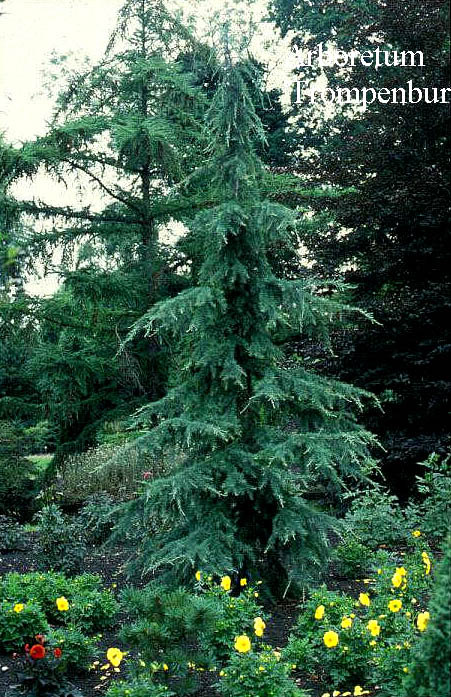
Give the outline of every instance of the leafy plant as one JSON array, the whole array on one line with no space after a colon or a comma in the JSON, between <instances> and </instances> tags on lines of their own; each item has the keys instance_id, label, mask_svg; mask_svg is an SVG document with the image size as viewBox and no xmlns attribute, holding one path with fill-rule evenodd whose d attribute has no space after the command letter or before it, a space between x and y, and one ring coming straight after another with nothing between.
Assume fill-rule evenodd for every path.
<instances>
[{"instance_id":1,"label":"leafy plant","mask_svg":"<svg viewBox=\"0 0 451 697\"><path fill-rule=\"evenodd\" d=\"M14 513L20 516L25 517L31 513L35 505L34 500L38 493L39 489L38 473L35 464L22 455L23 443L23 429L12 421L0 420L0 514L9 514Z\"/></svg>"},{"instance_id":2,"label":"leafy plant","mask_svg":"<svg viewBox=\"0 0 451 697\"><path fill-rule=\"evenodd\" d=\"M52 627L48 633L47 637L49 645L54 649L61 649L61 656L59 660L62 671L80 672L89 668L96 654L96 649L97 637L88 637L77 626L69 625L64 627Z\"/></svg>"},{"instance_id":3,"label":"leafy plant","mask_svg":"<svg viewBox=\"0 0 451 697\"><path fill-rule=\"evenodd\" d=\"M175 697L175 693L167 686L152 682L148 679L144 678L136 678L128 682L119 682L115 683L109 687L106 697Z\"/></svg>"},{"instance_id":4,"label":"leafy plant","mask_svg":"<svg viewBox=\"0 0 451 697\"><path fill-rule=\"evenodd\" d=\"M419 641L412 651L411 660L403 685L402 693L403 697L429 697L433 695L446 695L451 693L451 666L450 657L451 635L451 611L449 599L451 583L451 538L449 535L444 546L444 555L437 569L436 581L432 593L430 604L430 621Z\"/></svg>"},{"instance_id":5,"label":"leafy plant","mask_svg":"<svg viewBox=\"0 0 451 697\"><path fill-rule=\"evenodd\" d=\"M85 534L83 527L79 522L70 520L68 516L65 516L56 504L50 504L43 507L36 517L39 534L38 538L39 552L38 559L40 567L45 570L63 571L68 574L74 574L79 571L87 550Z\"/></svg>"},{"instance_id":6,"label":"leafy plant","mask_svg":"<svg viewBox=\"0 0 451 697\"><path fill-rule=\"evenodd\" d=\"M109 494L102 493L92 495L87 497L77 517L77 521L84 530L87 543L93 545L98 545L103 543L110 535L113 527L118 517L117 506L113 498Z\"/></svg>"},{"instance_id":7,"label":"leafy plant","mask_svg":"<svg viewBox=\"0 0 451 697\"><path fill-rule=\"evenodd\" d=\"M357 541L354 537L349 537L346 541L338 545L335 551L335 555L338 562L338 569L344 576L352 578L364 575L369 569L373 555L370 549L366 546Z\"/></svg>"},{"instance_id":8,"label":"leafy plant","mask_svg":"<svg viewBox=\"0 0 451 697\"><path fill-rule=\"evenodd\" d=\"M380 485L374 484L371 489L366 490L353 497L350 509L346 514L343 522L347 530L362 544L374 549L381 545L394 545L405 542L406 536L406 522L397 497L391 494Z\"/></svg>"},{"instance_id":9,"label":"leafy plant","mask_svg":"<svg viewBox=\"0 0 451 697\"><path fill-rule=\"evenodd\" d=\"M22 662L22 667L17 676L19 683L13 687L23 692L28 697L84 697L79 690L69 683L65 675L64 665L61 659L63 651L59 648L53 649L46 645L46 637L36 636L35 641L31 646L27 645L25 649L25 655Z\"/></svg>"},{"instance_id":10,"label":"leafy plant","mask_svg":"<svg viewBox=\"0 0 451 697\"><path fill-rule=\"evenodd\" d=\"M451 454L444 458L433 452L424 462L420 463L424 468L424 473L416 476L416 483L417 489L422 498L422 502L411 501L406 510L406 515L411 529L418 528L429 535L441 539L446 536L451 527Z\"/></svg>"},{"instance_id":11,"label":"leafy plant","mask_svg":"<svg viewBox=\"0 0 451 697\"><path fill-rule=\"evenodd\" d=\"M0 515L0 552L6 552L23 548L23 529L15 519L9 516Z\"/></svg>"},{"instance_id":12,"label":"leafy plant","mask_svg":"<svg viewBox=\"0 0 451 697\"><path fill-rule=\"evenodd\" d=\"M259 652L251 650L245 653L233 652L229 662L221 673L221 679L217 686L221 695L225 697L247 697L251 695L255 697L307 697L307 693L297 687L289 677L292 666L280 659L280 654L266 645Z\"/></svg>"},{"instance_id":13,"label":"leafy plant","mask_svg":"<svg viewBox=\"0 0 451 697\"><path fill-rule=\"evenodd\" d=\"M34 601L23 603L16 601L0 600L0 646L5 652L14 651L22 648L24 644L38 633L46 633L49 628L45 615L39 605Z\"/></svg>"}]
</instances>

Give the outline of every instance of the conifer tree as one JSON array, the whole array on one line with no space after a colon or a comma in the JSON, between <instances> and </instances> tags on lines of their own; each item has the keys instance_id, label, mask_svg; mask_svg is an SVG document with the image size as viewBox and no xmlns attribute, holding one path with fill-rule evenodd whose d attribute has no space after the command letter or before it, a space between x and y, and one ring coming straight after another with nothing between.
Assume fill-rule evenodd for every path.
<instances>
[{"instance_id":1,"label":"conifer tree","mask_svg":"<svg viewBox=\"0 0 451 697\"><path fill-rule=\"evenodd\" d=\"M437 576L430 603L431 620L413 651L413 660L403 685L402 697L430 697L437 695L449 695L451 688L451 565L451 536L450 535L444 545L444 555L437 569Z\"/></svg>"},{"instance_id":2,"label":"conifer tree","mask_svg":"<svg viewBox=\"0 0 451 697\"><path fill-rule=\"evenodd\" d=\"M250 63L233 64L227 50L222 78L207 117L211 141L210 160L201 175L209 183L209 194L220 203L196 215L190 232L197 245L199 268L196 286L158 304L135 325L129 338L144 330L146 334L157 332L161 340L177 345L176 380L166 396L140 410L136 423L153 427L141 441L143 447L183 453L168 476L147 483L143 495L130 505L116 534L120 534L135 520L149 520L157 514L159 521L154 533L145 536L138 563L148 570L164 569L171 575L188 578L195 568L218 573L241 571L272 574L274 585L300 580L302 572L321 558L326 548L326 530L330 520L307 500L310 489L321 481L338 491L346 482L362 476L361 464L369 462L368 447L374 439L357 424L352 410L360 408L366 393L344 384L327 380L303 368L294 371L281 368L282 351L278 344L294 330L327 337L327 327L338 308L333 299L321 296L313 282L281 280L273 275L268 252L273 241L289 236L296 219L291 210L261 197L260 188L265 173L254 146L264 136L246 87ZM289 423L296 423L296 429L287 430Z\"/></svg>"}]
</instances>

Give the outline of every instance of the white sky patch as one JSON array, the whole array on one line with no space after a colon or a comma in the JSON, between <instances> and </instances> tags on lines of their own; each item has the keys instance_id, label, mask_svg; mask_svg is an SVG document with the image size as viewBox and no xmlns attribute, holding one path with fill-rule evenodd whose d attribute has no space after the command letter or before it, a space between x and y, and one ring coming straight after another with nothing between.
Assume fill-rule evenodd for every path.
<instances>
[{"instance_id":1,"label":"white sky patch","mask_svg":"<svg viewBox=\"0 0 451 697\"><path fill-rule=\"evenodd\" d=\"M7 141L16 145L45 133L52 115L57 89L56 83L51 95L44 87L46 73L53 72L52 55L71 54L70 63L87 57L92 64L101 59L117 18L117 14L124 0L5 0L1 5L0 28L0 132L4 133ZM275 27L268 23L259 23L266 11L266 1L259 0L168 0L167 7L171 10L181 9L196 15L201 33L208 32L211 16L215 13L223 16L227 8L242 11L238 17L237 32L241 21L245 31L250 15L258 25L258 31L251 44L251 50L257 58L269 63L268 88L277 87L283 90L288 104L293 79L291 72L297 62L289 47L289 37L281 41ZM91 204L94 209L99 201L98 194L91 189L84 190L70 181L68 188L53 181L45 174L38 174L32 182L24 180L14 188L13 194L20 198L29 199L34 197L52 204L79 207ZM56 289L58 282L56 275L48 275L44 278L31 279L27 287L28 292L48 295Z\"/></svg>"}]
</instances>

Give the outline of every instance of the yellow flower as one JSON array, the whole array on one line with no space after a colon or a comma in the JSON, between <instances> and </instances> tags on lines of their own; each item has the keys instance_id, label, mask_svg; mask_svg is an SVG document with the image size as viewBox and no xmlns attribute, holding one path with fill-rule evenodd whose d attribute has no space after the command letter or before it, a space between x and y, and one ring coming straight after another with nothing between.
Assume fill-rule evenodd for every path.
<instances>
[{"instance_id":1,"label":"yellow flower","mask_svg":"<svg viewBox=\"0 0 451 697\"><path fill-rule=\"evenodd\" d=\"M69 604L67 599L63 596L56 598L56 601L57 609L62 612L67 611L69 608Z\"/></svg>"},{"instance_id":2,"label":"yellow flower","mask_svg":"<svg viewBox=\"0 0 451 697\"><path fill-rule=\"evenodd\" d=\"M114 667L118 667L120 664L125 654L119 649L117 648L109 648L106 655L108 660Z\"/></svg>"},{"instance_id":3,"label":"yellow flower","mask_svg":"<svg viewBox=\"0 0 451 697\"><path fill-rule=\"evenodd\" d=\"M21 603L16 603L13 609L14 611L14 612L18 613L22 612L25 606Z\"/></svg>"},{"instance_id":4,"label":"yellow flower","mask_svg":"<svg viewBox=\"0 0 451 697\"><path fill-rule=\"evenodd\" d=\"M202 571L198 570L195 575L196 580L199 582L201 579L201 572Z\"/></svg>"},{"instance_id":5,"label":"yellow flower","mask_svg":"<svg viewBox=\"0 0 451 697\"><path fill-rule=\"evenodd\" d=\"M371 646L376 646L377 643L374 639L370 641L369 644Z\"/></svg>"},{"instance_id":6,"label":"yellow flower","mask_svg":"<svg viewBox=\"0 0 451 697\"><path fill-rule=\"evenodd\" d=\"M428 623L430 619L430 614L427 610L426 612L419 613L417 620L417 628L422 632L426 630Z\"/></svg>"},{"instance_id":7,"label":"yellow flower","mask_svg":"<svg viewBox=\"0 0 451 697\"><path fill-rule=\"evenodd\" d=\"M337 646L339 642L339 635L334 631L328 631L324 634L323 638L324 644L329 648L331 648Z\"/></svg>"},{"instance_id":8,"label":"yellow flower","mask_svg":"<svg viewBox=\"0 0 451 697\"><path fill-rule=\"evenodd\" d=\"M264 670L265 672L265 668L263 666L259 666L259 671L263 672Z\"/></svg>"},{"instance_id":9,"label":"yellow flower","mask_svg":"<svg viewBox=\"0 0 451 697\"><path fill-rule=\"evenodd\" d=\"M409 668L407 667L403 667L403 672L407 673L409 672Z\"/></svg>"},{"instance_id":10,"label":"yellow flower","mask_svg":"<svg viewBox=\"0 0 451 697\"><path fill-rule=\"evenodd\" d=\"M220 586L226 591L229 591L231 587L231 580L230 576L224 576L221 580Z\"/></svg>"},{"instance_id":11,"label":"yellow flower","mask_svg":"<svg viewBox=\"0 0 451 697\"><path fill-rule=\"evenodd\" d=\"M395 572L391 580L393 586L397 588L400 587L403 582L403 576L397 572Z\"/></svg>"},{"instance_id":12,"label":"yellow flower","mask_svg":"<svg viewBox=\"0 0 451 697\"><path fill-rule=\"evenodd\" d=\"M377 569L377 574L380 575L382 574L382 569L380 568Z\"/></svg>"},{"instance_id":13,"label":"yellow flower","mask_svg":"<svg viewBox=\"0 0 451 697\"><path fill-rule=\"evenodd\" d=\"M242 578L241 580L240 578L240 586L243 587L247 585L247 580L246 578Z\"/></svg>"},{"instance_id":14,"label":"yellow flower","mask_svg":"<svg viewBox=\"0 0 451 697\"><path fill-rule=\"evenodd\" d=\"M400 575L405 577L407 574L407 572L405 568L403 567L397 567L395 571L395 573L399 574Z\"/></svg>"},{"instance_id":15,"label":"yellow flower","mask_svg":"<svg viewBox=\"0 0 451 697\"><path fill-rule=\"evenodd\" d=\"M412 536L416 537L417 538L422 535L420 530L415 530L413 531L412 532Z\"/></svg>"},{"instance_id":16,"label":"yellow flower","mask_svg":"<svg viewBox=\"0 0 451 697\"><path fill-rule=\"evenodd\" d=\"M316 618L314 619L320 620L323 618L325 611L325 607L324 605L320 605L316 608L314 616Z\"/></svg>"},{"instance_id":17,"label":"yellow flower","mask_svg":"<svg viewBox=\"0 0 451 697\"><path fill-rule=\"evenodd\" d=\"M341 626L343 629L347 629L351 627L352 625L352 619L349 617L344 617L341 622Z\"/></svg>"},{"instance_id":18,"label":"yellow flower","mask_svg":"<svg viewBox=\"0 0 451 697\"><path fill-rule=\"evenodd\" d=\"M325 693L322 693L324 694L320 697L331 697L329 692Z\"/></svg>"},{"instance_id":19,"label":"yellow flower","mask_svg":"<svg viewBox=\"0 0 451 697\"><path fill-rule=\"evenodd\" d=\"M388 606L389 610L394 613L398 612L401 609L402 605L402 601L398 599L394 599L389 601Z\"/></svg>"},{"instance_id":20,"label":"yellow flower","mask_svg":"<svg viewBox=\"0 0 451 697\"><path fill-rule=\"evenodd\" d=\"M357 685L356 687L355 685L353 696L356 697L360 697L367 694L370 694L368 690L363 690L363 688L361 686Z\"/></svg>"},{"instance_id":21,"label":"yellow flower","mask_svg":"<svg viewBox=\"0 0 451 697\"><path fill-rule=\"evenodd\" d=\"M167 664L165 662L163 665L163 669L164 671L168 671L169 669Z\"/></svg>"},{"instance_id":22,"label":"yellow flower","mask_svg":"<svg viewBox=\"0 0 451 697\"><path fill-rule=\"evenodd\" d=\"M266 628L266 625L262 618L258 617L254 619L254 628L256 636L261 637L263 636L264 629Z\"/></svg>"},{"instance_id":23,"label":"yellow flower","mask_svg":"<svg viewBox=\"0 0 451 697\"><path fill-rule=\"evenodd\" d=\"M425 565L425 573L426 575L430 574L431 567L431 563L428 555L426 552L422 552L422 556L423 562Z\"/></svg>"},{"instance_id":24,"label":"yellow flower","mask_svg":"<svg viewBox=\"0 0 451 697\"><path fill-rule=\"evenodd\" d=\"M236 637L234 647L239 653L248 653L251 649L251 644L250 640L247 635L241 635Z\"/></svg>"},{"instance_id":25,"label":"yellow flower","mask_svg":"<svg viewBox=\"0 0 451 697\"><path fill-rule=\"evenodd\" d=\"M370 599L368 594L366 593L360 593L359 596L359 601L361 605L365 606L369 606L370 604Z\"/></svg>"},{"instance_id":26,"label":"yellow flower","mask_svg":"<svg viewBox=\"0 0 451 697\"><path fill-rule=\"evenodd\" d=\"M339 697L340 693L340 691L336 690L334 690L333 694L332 692L332 697Z\"/></svg>"},{"instance_id":27,"label":"yellow flower","mask_svg":"<svg viewBox=\"0 0 451 697\"><path fill-rule=\"evenodd\" d=\"M377 620L369 620L367 624L367 627L371 633L372 637L377 636L380 634L381 628Z\"/></svg>"}]
</instances>

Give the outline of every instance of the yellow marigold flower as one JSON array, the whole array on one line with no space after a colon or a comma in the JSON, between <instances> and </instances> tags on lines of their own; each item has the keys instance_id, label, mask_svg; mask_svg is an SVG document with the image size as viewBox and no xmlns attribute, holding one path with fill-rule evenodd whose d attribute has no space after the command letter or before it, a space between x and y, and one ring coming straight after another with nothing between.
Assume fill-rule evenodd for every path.
<instances>
[{"instance_id":1,"label":"yellow marigold flower","mask_svg":"<svg viewBox=\"0 0 451 697\"><path fill-rule=\"evenodd\" d=\"M422 632L426 630L428 623L430 619L430 614L427 610L426 612L419 613L417 620L417 628Z\"/></svg>"},{"instance_id":2,"label":"yellow marigold flower","mask_svg":"<svg viewBox=\"0 0 451 697\"><path fill-rule=\"evenodd\" d=\"M120 650L120 649L112 647L114 648L109 648L106 655L108 660L114 667L118 667L120 664L125 654Z\"/></svg>"},{"instance_id":3,"label":"yellow marigold flower","mask_svg":"<svg viewBox=\"0 0 451 697\"><path fill-rule=\"evenodd\" d=\"M316 618L314 619L320 620L323 618L325 611L325 607L324 605L320 605L316 608L314 616Z\"/></svg>"},{"instance_id":4,"label":"yellow marigold flower","mask_svg":"<svg viewBox=\"0 0 451 697\"><path fill-rule=\"evenodd\" d=\"M402 601L398 599L394 599L389 601L388 606L389 610L394 613L396 613L401 609L402 605Z\"/></svg>"},{"instance_id":5,"label":"yellow marigold flower","mask_svg":"<svg viewBox=\"0 0 451 697\"><path fill-rule=\"evenodd\" d=\"M366 593L360 593L359 596L359 601L361 605L365 606L369 606L370 604L370 599L368 594Z\"/></svg>"},{"instance_id":6,"label":"yellow marigold flower","mask_svg":"<svg viewBox=\"0 0 451 697\"><path fill-rule=\"evenodd\" d=\"M377 643L374 639L370 641L369 644L371 646L376 646Z\"/></svg>"},{"instance_id":7,"label":"yellow marigold flower","mask_svg":"<svg viewBox=\"0 0 451 697\"><path fill-rule=\"evenodd\" d=\"M350 618L353 619L355 618L355 613L350 613Z\"/></svg>"},{"instance_id":8,"label":"yellow marigold flower","mask_svg":"<svg viewBox=\"0 0 451 697\"><path fill-rule=\"evenodd\" d=\"M407 673L409 672L409 668L407 667L403 667L403 672Z\"/></svg>"},{"instance_id":9,"label":"yellow marigold flower","mask_svg":"<svg viewBox=\"0 0 451 697\"><path fill-rule=\"evenodd\" d=\"M199 570L197 571L196 572L195 577L198 582L201 580L201 571Z\"/></svg>"},{"instance_id":10,"label":"yellow marigold flower","mask_svg":"<svg viewBox=\"0 0 451 697\"><path fill-rule=\"evenodd\" d=\"M239 653L248 653L251 649L251 644L250 640L247 635L241 635L236 637L234 647Z\"/></svg>"},{"instance_id":11,"label":"yellow marigold flower","mask_svg":"<svg viewBox=\"0 0 451 697\"><path fill-rule=\"evenodd\" d=\"M399 588L403 582L403 576L397 572L395 572L392 577L391 581L393 586L397 588Z\"/></svg>"},{"instance_id":12,"label":"yellow marigold flower","mask_svg":"<svg viewBox=\"0 0 451 697\"><path fill-rule=\"evenodd\" d=\"M416 537L417 539L422 534L420 530L417 529L417 530L412 531L412 536Z\"/></svg>"},{"instance_id":13,"label":"yellow marigold flower","mask_svg":"<svg viewBox=\"0 0 451 697\"><path fill-rule=\"evenodd\" d=\"M407 574L407 572L405 568L403 567L397 567L395 571L395 573L399 574L402 576L406 576Z\"/></svg>"},{"instance_id":14,"label":"yellow marigold flower","mask_svg":"<svg viewBox=\"0 0 451 697\"><path fill-rule=\"evenodd\" d=\"M372 636L377 636L380 634L381 628L377 620L369 620L367 624L367 627L369 631L370 631Z\"/></svg>"},{"instance_id":15,"label":"yellow marigold flower","mask_svg":"<svg viewBox=\"0 0 451 697\"><path fill-rule=\"evenodd\" d=\"M330 693L328 691L327 693L322 693L324 694L320 697L331 697Z\"/></svg>"},{"instance_id":16,"label":"yellow marigold flower","mask_svg":"<svg viewBox=\"0 0 451 697\"><path fill-rule=\"evenodd\" d=\"M16 603L13 608L14 612L18 613L22 612L25 606L23 603Z\"/></svg>"},{"instance_id":17,"label":"yellow marigold flower","mask_svg":"<svg viewBox=\"0 0 451 697\"><path fill-rule=\"evenodd\" d=\"M240 581L240 586L243 587L247 585L247 579L245 578L241 578Z\"/></svg>"},{"instance_id":18,"label":"yellow marigold flower","mask_svg":"<svg viewBox=\"0 0 451 697\"><path fill-rule=\"evenodd\" d=\"M380 568L377 569L377 574L380 575L382 574L382 569Z\"/></svg>"},{"instance_id":19,"label":"yellow marigold flower","mask_svg":"<svg viewBox=\"0 0 451 697\"><path fill-rule=\"evenodd\" d=\"M230 576L224 576L221 580L220 586L226 591L229 591L231 587L231 580Z\"/></svg>"},{"instance_id":20,"label":"yellow marigold flower","mask_svg":"<svg viewBox=\"0 0 451 697\"><path fill-rule=\"evenodd\" d=\"M334 690L332 694L332 697L339 697L340 693L340 691L336 690Z\"/></svg>"},{"instance_id":21,"label":"yellow marigold flower","mask_svg":"<svg viewBox=\"0 0 451 697\"><path fill-rule=\"evenodd\" d=\"M265 668L263 666L259 666L259 671L263 672L264 670L265 672Z\"/></svg>"},{"instance_id":22,"label":"yellow marigold flower","mask_svg":"<svg viewBox=\"0 0 451 697\"><path fill-rule=\"evenodd\" d=\"M163 665L163 669L164 671L168 671L169 669L167 664L165 662Z\"/></svg>"},{"instance_id":23,"label":"yellow marigold flower","mask_svg":"<svg viewBox=\"0 0 451 697\"><path fill-rule=\"evenodd\" d=\"M341 622L341 626L343 629L347 629L351 627L353 622L352 621L351 617L344 617Z\"/></svg>"},{"instance_id":24,"label":"yellow marigold flower","mask_svg":"<svg viewBox=\"0 0 451 697\"><path fill-rule=\"evenodd\" d=\"M67 599L63 596L56 598L56 601L57 609L62 612L67 611L69 608L69 604Z\"/></svg>"},{"instance_id":25,"label":"yellow marigold flower","mask_svg":"<svg viewBox=\"0 0 451 697\"><path fill-rule=\"evenodd\" d=\"M325 633L323 637L324 644L329 648L331 648L337 646L339 642L339 635L334 631L330 630Z\"/></svg>"}]
</instances>

